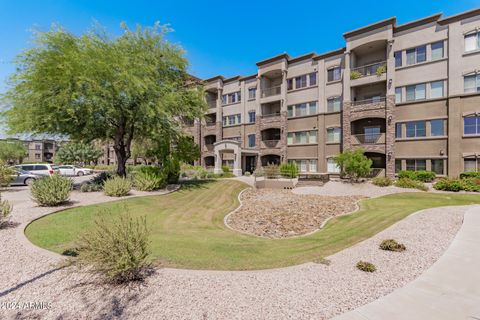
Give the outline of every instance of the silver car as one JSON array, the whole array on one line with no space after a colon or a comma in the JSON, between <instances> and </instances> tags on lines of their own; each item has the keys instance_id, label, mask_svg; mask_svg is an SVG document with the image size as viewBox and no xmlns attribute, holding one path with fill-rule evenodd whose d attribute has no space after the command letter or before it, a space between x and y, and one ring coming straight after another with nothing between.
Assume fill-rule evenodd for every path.
<instances>
[{"instance_id":1,"label":"silver car","mask_svg":"<svg viewBox=\"0 0 480 320\"><path fill-rule=\"evenodd\" d=\"M42 178L42 176L33 174L29 172L23 170L15 169L15 174L13 175L14 179L10 184L11 185L30 185L37 179Z\"/></svg>"}]
</instances>

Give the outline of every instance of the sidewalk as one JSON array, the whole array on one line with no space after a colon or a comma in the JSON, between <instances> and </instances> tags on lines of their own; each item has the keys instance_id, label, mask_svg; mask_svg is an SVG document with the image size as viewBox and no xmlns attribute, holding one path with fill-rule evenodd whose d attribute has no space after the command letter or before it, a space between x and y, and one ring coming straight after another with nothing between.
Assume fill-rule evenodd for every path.
<instances>
[{"instance_id":1,"label":"sidewalk","mask_svg":"<svg viewBox=\"0 0 480 320\"><path fill-rule=\"evenodd\" d=\"M336 320L369 320L424 319L447 320L480 319L480 206L476 206L466 211L463 225L444 255L430 268L414 281L390 294L371 303L334 318Z\"/></svg>"}]
</instances>

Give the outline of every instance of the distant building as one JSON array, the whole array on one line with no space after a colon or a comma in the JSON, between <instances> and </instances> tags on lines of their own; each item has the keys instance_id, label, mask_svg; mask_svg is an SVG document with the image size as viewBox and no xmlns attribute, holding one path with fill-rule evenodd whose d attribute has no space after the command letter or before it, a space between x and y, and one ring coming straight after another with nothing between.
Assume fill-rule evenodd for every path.
<instances>
[{"instance_id":1,"label":"distant building","mask_svg":"<svg viewBox=\"0 0 480 320\"><path fill-rule=\"evenodd\" d=\"M23 143L27 151L27 156L23 159L23 163L28 162L44 162L53 163L56 152L57 152L62 144L66 142L65 140L44 139L40 138L5 138L0 140L5 141L17 141Z\"/></svg>"}]
</instances>

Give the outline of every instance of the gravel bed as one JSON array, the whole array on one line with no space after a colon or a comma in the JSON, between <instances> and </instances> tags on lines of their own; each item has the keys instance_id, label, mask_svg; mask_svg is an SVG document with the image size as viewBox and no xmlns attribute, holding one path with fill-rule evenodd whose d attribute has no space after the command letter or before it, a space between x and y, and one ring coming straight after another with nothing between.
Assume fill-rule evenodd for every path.
<instances>
[{"instance_id":1,"label":"gravel bed","mask_svg":"<svg viewBox=\"0 0 480 320\"><path fill-rule=\"evenodd\" d=\"M57 209L36 207L29 199L28 192L19 189L1 194L5 199L12 200L15 206L12 221L21 224L14 228L0 230L2 245L0 252L0 319L7 319L286 319L326 319L370 302L399 288L415 278L435 262L446 249L461 225L463 214L468 207L453 207L429 209L410 216L369 239L327 258L332 264L310 263L282 269L243 272L203 271L168 269L159 269L142 284L134 284L120 288L101 285L90 275L69 267L59 269L63 258L35 247L27 241L23 234L23 228L28 221ZM73 204L89 204L113 200L98 193L83 194L75 192L72 196ZM384 238L394 238L406 245L407 251L400 253L378 250L378 245ZM376 273L368 274L355 269L358 260L368 260L378 267ZM25 308L27 303L44 303L44 308L40 310Z\"/></svg>"},{"instance_id":2,"label":"gravel bed","mask_svg":"<svg viewBox=\"0 0 480 320\"><path fill-rule=\"evenodd\" d=\"M241 232L254 235L271 238L285 238L307 234L319 229L326 220L332 217L348 213L353 211L357 208L356 202L365 197L359 196L334 196L300 195L292 193L290 190L268 189L248 189L241 194L242 206L236 211L227 217L226 222L230 227Z\"/></svg>"}]
</instances>

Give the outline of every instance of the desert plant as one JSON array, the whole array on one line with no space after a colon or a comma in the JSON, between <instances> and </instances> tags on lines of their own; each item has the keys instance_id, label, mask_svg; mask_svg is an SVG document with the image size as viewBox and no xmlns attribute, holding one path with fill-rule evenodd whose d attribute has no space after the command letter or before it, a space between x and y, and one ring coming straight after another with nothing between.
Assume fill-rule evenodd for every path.
<instances>
[{"instance_id":1,"label":"desert plant","mask_svg":"<svg viewBox=\"0 0 480 320\"><path fill-rule=\"evenodd\" d=\"M343 173L350 177L354 181L358 181L360 177L365 177L369 174L371 170L372 160L367 158L364 154L364 150L360 149L354 150L348 150L343 152L335 158L336 163L341 169Z\"/></svg>"},{"instance_id":2,"label":"desert plant","mask_svg":"<svg viewBox=\"0 0 480 320\"><path fill-rule=\"evenodd\" d=\"M280 174L279 167L278 165L271 163L270 163L263 167L263 171L265 178L270 179L277 178L279 175Z\"/></svg>"},{"instance_id":3,"label":"desert plant","mask_svg":"<svg viewBox=\"0 0 480 320\"><path fill-rule=\"evenodd\" d=\"M131 181L125 178L118 176L116 176L112 178L105 181L103 186L104 192L107 196L115 197L119 197L127 195L130 191L132 187Z\"/></svg>"},{"instance_id":4,"label":"desert plant","mask_svg":"<svg viewBox=\"0 0 480 320\"><path fill-rule=\"evenodd\" d=\"M363 261L359 261L356 266L359 270L366 272L372 272L376 271L376 267L372 263Z\"/></svg>"},{"instance_id":5,"label":"desert plant","mask_svg":"<svg viewBox=\"0 0 480 320\"><path fill-rule=\"evenodd\" d=\"M391 179L388 177L376 177L372 179L372 184L376 185L377 186L384 187L392 185L393 183L392 179Z\"/></svg>"},{"instance_id":6,"label":"desert plant","mask_svg":"<svg viewBox=\"0 0 480 320\"><path fill-rule=\"evenodd\" d=\"M480 172L464 172L460 174L460 179L471 178L480 178Z\"/></svg>"},{"instance_id":7,"label":"desert plant","mask_svg":"<svg viewBox=\"0 0 480 320\"><path fill-rule=\"evenodd\" d=\"M94 192L101 191L103 188L103 186L98 184L95 184L87 182L88 183L85 183L81 184L80 189L80 191L85 193L86 192Z\"/></svg>"},{"instance_id":8,"label":"desert plant","mask_svg":"<svg viewBox=\"0 0 480 320\"><path fill-rule=\"evenodd\" d=\"M376 75L379 76L380 76L385 73L386 73L387 70L386 65L382 65L378 67L376 71Z\"/></svg>"},{"instance_id":9,"label":"desert plant","mask_svg":"<svg viewBox=\"0 0 480 320\"><path fill-rule=\"evenodd\" d=\"M138 190L143 191L151 191L160 189L166 187L167 183L165 175L161 172L156 173L152 172L146 172L140 171L135 174L133 180L134 187Z\"/></svg>"},{"instance_id":10,"label":"desert plant","mask_svg":"<svg viewBox=\"0 0 480 320\"><path fill-rule=\"evenodd\" d=\"M0 194L0 228L4 224L10 214L12 210L12 206L10 204L7 200L2 200Z\"/></svg>"},{"instance_id":11,"label":"desert plant","mask_svg":"<svg viewBox=\"0 0 480 320\"><path fill-rule=\"evenodd\" d=\"M113 215L111 211L105 210L98 214L94 221L94 227L84 234L79 237L78 255L77 259L81 266L88 266L92 267L94 271L99 273L106 277L109 282L118 283L124 283L130 281L142 280L146 274L145 271L150 267L148 260L150 252L149 231L147 224L146 217L132 217L126 209L119 215Z\"/></svg>"},{"instance_id":12,"label":"desert plant","mask_svg":"<svg viewBox=\"0 0 480 320\"><path fill-rule=\"evenodd\" d=\"M115 175L113 172L109 171L104 171L100 173L92 178L90 182L93 184L101 185L103 187L104 182L109 179L113 178Z\"/></svg>"},{"instance_id":13,"label":"desert plant","mask_svg":"<svg viewBox=\"0 0 480 320\"><path fill-rule=\"evenodd\" d=\"M292 178L296 178L298 175L299 171L297 166L295 163L291 162L292 163L282 163L279 167L280 173L283 177Z\"/></svg>"},{"instance_id":14,"label":"desert plant","mask_svg":"<svg viewBox=\"0 0 480 320\"><path fill-rule=\"evenodd\" d=\"M405 245L399 243L393 239L385 239L387 240L383 240L379 246L380 249L388 251L394 251L398 252L403 251L406 249Z\"/></svg>"},{"instance_id":15,"label":"desert plant","mask_svg":"<svg viewBox=\"0 0 480 320\"><path fill-rule=\"evenodd\" d=\"M361 77L361 73L359 71L355 70L354 70L350 72L350 79L355 80L353 79L357 79Z\"/></svg>"},{"instance_id":16,"label":"desert plant","mask_svg":"<svg viewBox=\"0 0 480 320\"><path fill-rule=\"evenodd\" d=\"M463 182L463 190L471 192L480 192L480 178L467 178L459 180Z\"/></svg>"},{"instance_id":17,"label":"desert plant","mask_svg":"<svg viewBox=\"0 0 480 320\"><path fill-rule=\"evenodd\" d=\"M31 193L33 198L39 205L44 206L56 206L61 204L69 200L70 193L72 189L73 184L71 179L57 174L40 179L36 179L33 183L31 187Z\"/></svg>"},{"instance_id":18,"label":"desert plant","mask_svg":"<svg viewBox=\"0 0 480 320\"><path fill-rule=\"evenodd\" d=\"M13 176L14 172L12 168L8 167L2 163L0 163L0 188L8 186L13 179Z\"/></svg>"},{"instance_id":19,"label":"desert plant","mask_svg":"<svg viewBox=\"0 0 480 320\"><path fill-rule=\"evenodd\" d=\"M432 171L423 170L415 171L405 170L403 170L399 172L398 177L401 178L408 178L408 179L420 181L425 182L430 182L434 180L436 176L436 174Z\"/></svg>"},{"instance_id":20,"label":"desert plant","mask_svg":"<svg viewBox=\"0 0 480 320\"><path fill-rule=\"evenodd\" d=\"M423 183L420 181L414 180L407 178L400 178L395 182L395 186L402 188L412 188L424 191L428 191L428 187Z\"/></svg>"},{"instance_id":21,"label":"desert plant","mask_svg":"<svg viewBox=\"0 0 480 320\"><path fill-rule=\"evenodd\" d=\"M246 171L244 175L248 177L249 176L251 176L251 173L248 171Z\"/></svg>"},{"instance_id":22,"label":"desert plant","mask_svg":"<svg viewBox=\"0 0 480 320\"><path fill-rule=\"evenodd\" d=\"M449 191L457 192L459 191L480 192L480 178L466 178L460 179L442 178L433 185L436 190Z\"/></svg>"}]
</instances>

